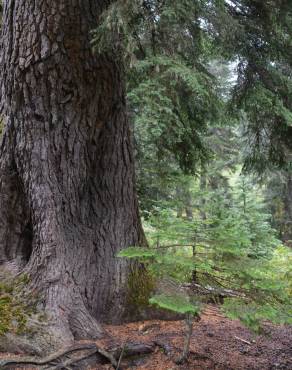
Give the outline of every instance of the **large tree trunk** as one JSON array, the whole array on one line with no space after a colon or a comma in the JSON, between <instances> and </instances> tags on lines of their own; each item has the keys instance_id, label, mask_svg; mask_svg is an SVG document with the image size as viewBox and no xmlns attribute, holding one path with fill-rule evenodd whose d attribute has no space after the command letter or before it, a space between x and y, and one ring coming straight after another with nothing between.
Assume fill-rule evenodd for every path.
<instances>
[{"instance_id":1,"label":"large tree trunk","mask_svg":"<svg viewBox=\"0 0 292 370\"><path fill-rule=\"evenodd\" d=\"M93 56L90 45L90 30L96 26L98 16L109 1L83 0L40 0L36 1L6 0L4 6L1 64L2 112L6 124L0 152L1 187L0 192L0 262L13 261L19 270L27 273L30 279L29 288L38 292L42 307L48 314L56 335L71 341L74 337L97 337L101 332L97 321L117 321L126 313L126 285L130 264L123 259L116 258L118 251L125 247L140 244L143 238L134 186L134 169L129 127L127 120L122 65L108 56Z\"/></svg>"}]
</instances>

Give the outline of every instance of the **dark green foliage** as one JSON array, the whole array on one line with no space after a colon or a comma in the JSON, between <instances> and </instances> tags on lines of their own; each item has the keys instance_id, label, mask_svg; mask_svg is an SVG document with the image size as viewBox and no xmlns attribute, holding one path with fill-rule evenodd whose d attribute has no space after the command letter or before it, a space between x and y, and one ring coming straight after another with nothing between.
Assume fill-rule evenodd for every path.
<instances>
[{"instance_id":1,"label":"dark green foliage","mask_svg":"<svg viewBox=\"0 0 292 370\"><path fill-rule=\"evenodd\" d=\"M203 144L202 136L211 122L218 121L222 108L222 103L217 92L217 84L214 77L208 70L204 62L209 51L205 38L205 34L200 27L201 6L200 1L193 1L185 0L181 2L169 1L164 2L156 1L116 1L103 16L104 21L94 34L93 43L99 52L106 51L116 53L116 41L118 38L119 52L123 55L128 68L128 96L138 144L138 161L151 161L150 168L153 162L159 163L159 168L164 168L165 173L182 171L186 173L193 173L198 172L200 166L208 157L208 148ZM108 50L109 45L115 50Z\"/></svg>"},{"instance_id":2,"label":"dark green foliage","mask_svg":"<svg viewBox=\"0 0 292 370\"><path fill-rule=\"evenodd\" d=\"M135 81L136 85L131 88L128 95L130 104L133 112L138 112L135 116L135 126L136 132L140 130L148 133L143 136L139 134L139 139L144 141L146 146L149 140L154 147L159 160L171 158L184 173L197 171L200 163L205 161L208 155L207 150L203 143L201 136L205 131L208 124L217 117L220 104L219 100L212 89L212 80L207 75L188 65L179 57L164 57L155 57L139 62L135 66L135 70L132 74L133 79L137 75Z\"/></svg>"},{"instance_id":3,"label":"dark green foliage","mask_svg":"<svg viewBox=\"0 0 292 370\"><path fill-rule=\"evenodd\" d=\"M228 12L236 22L235 29L236 39L228 40L223 40L222 47L226 42L230 47L230 52L237 55L238 61L238 82L234 90L232 105L244 110L247 123L245 129L250 149L246 161L246 169L256 168L260 173L267 167L278 166L282 167L289 166L289 153L292 148L292 117L291 113L292 105L291 63L292 59L291 49L292 19L292 1L241 1L232 1L233 5L229 7Z\"/></svg>"},{"instance_id":4,"label":"dark green foliage","mask_svg":"<svg viewBox=\"0 0 292 370\"><path fill-rule=\"evenodd\" d=\"M225 305L244 321L256 328L259 319L281 317L285 321L289 312L289 268L280 258L281 253L288 260L289 251L281 247L270 224L272 216L263 202L263 194L252 181L243 175L235 176L242 168L262 174L268 169L280 168L289 169L292 146L292 108L291 61L292 1L223 0L209 1L199 0L167 1L149 0L117 0L104 12L99 28L93 32L93 46L98 53L110 53L123 61L126 68L129 107L133 124L136 151L139 198L151 249L138 249L134 247L122 252L121 256L141 259L155 275L173 278L180 283L193 280L217 295L219 290L230 289L237 294L238 304ZM184 304L175 305L168 294L163 292L152 299L152 303L182 312ZM282 263L283 275L281 280L277 270ZM198 294L194 308L201 299ZM173 246L186 245L179 249ZM166 244L174 247L162 248Z\"/></svg>"},{"instance_id":5,"label":"dark green foliage","mask_svg":"<svg viewBox=\"0 0 292 370\"><path fill-rule=\"evenodd\" d=\"M224 106L220 102L220 96L230 101L231 112L244 121L244 131L249 149L245 154L245 168L263 172L266 168L279 167L289 167L292 138L291 115L291 62L292 4L290 0L272 0L267 2L254 0L206 1L202 0L164 1L153 0L149 1L129 0L114 2L105 13L101 25L94 33L93 43L99 52L119 53L119 58L123 57L128 66L135 67L128 77L134 111L142 122L152 120L162 126L159 144L161 157L165 150L171 152L179 163L183 170L198 167L201 159L205 158L206 149L203 145L201 130L224 113ZM215 62L223 58L226 64L237 66L237 80L231 93L225 88L219 88L218 70L210 68ZM186 72L190 79L196 77L190 85L184 76Z\"/></svg>"}]
</instances>

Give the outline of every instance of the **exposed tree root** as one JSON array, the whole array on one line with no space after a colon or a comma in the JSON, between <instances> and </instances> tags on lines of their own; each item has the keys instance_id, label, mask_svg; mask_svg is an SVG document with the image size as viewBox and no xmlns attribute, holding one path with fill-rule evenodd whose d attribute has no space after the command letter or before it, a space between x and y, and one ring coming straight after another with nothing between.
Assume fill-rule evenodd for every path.
<instances>
[{"instance_id":1,"label":"exposed tree root","mask_svg":"<svg viewBox=\"0 0 292 370\"><path fill-rule=\"evenodd\" d=\"M0 359L0 368L6 368L9 366L24 366L26 365L41 366L45 369L55 370L60 369L66 369L75 364L92 356L97 354L104 360L109 361L115 369L120 368L119 359L139 355L151 354L155 348L155 343L146 344L134 343L129 343L122 348L114 348L110 350L106 350L97 345L94 341L90 343L82 344L78 344L61 351L55 353L42 359L32 358L34 357L12 358ZM75 355L80 352L79 356Z\"/></svg>"},{"instance_id":2,"label":"exposed tree root","mask_svg":"<svg viewBox=\"0 0 292 370\"><path fill-rule=\"evenodd\" d=\"M83 355L81 355L78 357L70 359L70 358L66 361L60 362L62 363L57 363L56 366L51 367L50 365L44 368L47 370L67 369L71 370L71 365L73 365L87 359L96 354L97 351L96 348L92 348L94 349L88 351L88 352Z\"/></svg>"},{"instance_id":3,"label":"exposed tree root","mask_svg":"<svg viewBox=\"0 0 292 370\"><path fill-rule=\"evenodd\" d=\"M66 349L53 354L42 359L32 358L34 357L12 358L4 359L0 360L0 368L18 365L18 366L27 365L45 366L46 368L51 370L56 369L60 369L68 367L68 366L85 359L97 353L110 362L113 366L117 367L117 362L113 355L109 352L103 349L98 347L96 343L89 343L87 344L81 344L75 345ZM81 356L72 358L65 360L69 356L74 354L77 352L85 352Z\"/></svg>"}]
</instances>

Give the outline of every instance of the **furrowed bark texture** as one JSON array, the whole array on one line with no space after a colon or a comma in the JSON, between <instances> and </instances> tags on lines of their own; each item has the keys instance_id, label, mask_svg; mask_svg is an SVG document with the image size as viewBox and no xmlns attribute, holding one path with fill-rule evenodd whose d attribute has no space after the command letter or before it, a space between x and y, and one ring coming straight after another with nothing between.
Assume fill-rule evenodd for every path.
<instances>
[{"instance_id":1,"label":"furrowed bark texture","mask_svg":"<svg viewBox=\"0 0 292 370\"><path fill-rule=\"evenodd\" d=\"M42 306L49 314L55 330L59 330L59 334L68 338L98 336L100 331L96 321L117 321L126 313L125 289L129 265L125 259L117 259L116 254L122 248L140 243L143 238L134 186L134 169L129 127L127 120L122 66L108 56L93 56L90 45L90 30L95 27L100 13L110 1L82 0L5 0L2 32L1 73L2 115L6 123L0 154L1 183L0 196L0 262L14 261L18 269L27 272L31 278L30 289L37 291L42 299Z\"/></svg>"}]
</instances>

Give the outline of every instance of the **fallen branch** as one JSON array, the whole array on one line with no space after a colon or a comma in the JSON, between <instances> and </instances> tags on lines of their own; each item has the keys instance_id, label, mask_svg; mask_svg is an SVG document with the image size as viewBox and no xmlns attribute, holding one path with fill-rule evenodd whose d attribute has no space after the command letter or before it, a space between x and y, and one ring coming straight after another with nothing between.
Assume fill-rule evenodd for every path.
<instances>
[{"instance_id":1,"label":"fallen branch","mask_svg":"<svg viewBox=\"0 0 292 370\"><path fill-rule=\"evenodd\" d=\"M153 343L148 344L140 343L129 343L124 346L124 349L119 348L113 349L110 351L115 358L118 359L121 354L122 349L123 351L123 357L129 357L133 356L149 354L155 351L155 343L151 342Z\"/></svg>"},{"instance_id":2,"label":"fallen branch","mask_svg":"<svg viewBox=\"0 0 292 370\"><path fill-rule=\"evenodd\" d=\"M171 346L170 345L159 340L155 340L154 343L157 346L162 349L165 355L167 356L171 355L172 350L173 350Z\"/></svg>"},{"instance_id":3,"label":"fallen branch","mask_svg":"<svg viewBox=\"0 0 292 370\"><path fill-rule=\"evenodd\" d=\"M189 289L201 295L212 295L219 296L223 298L240 298L244 299L246 296L241 292L234 290L222 288L216 288L208 286L203 286L199 284L189 283L187 283L182 285L182 289L183 288Z\"/></svg>"}]
</instances>

